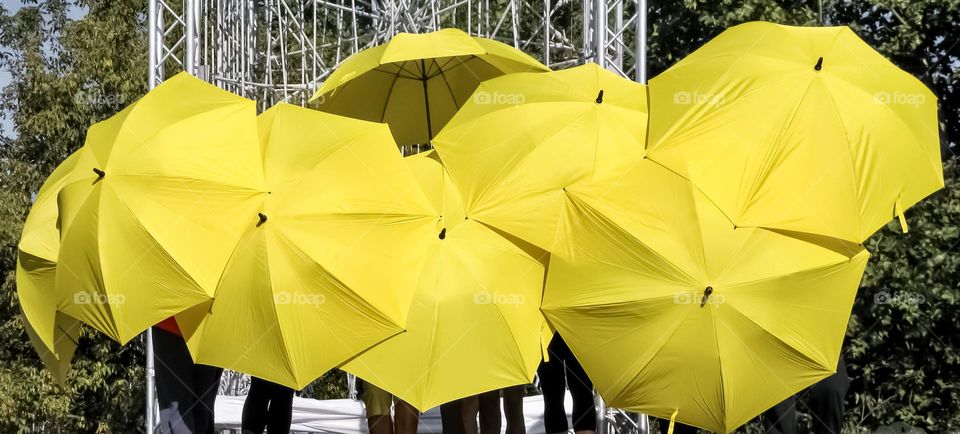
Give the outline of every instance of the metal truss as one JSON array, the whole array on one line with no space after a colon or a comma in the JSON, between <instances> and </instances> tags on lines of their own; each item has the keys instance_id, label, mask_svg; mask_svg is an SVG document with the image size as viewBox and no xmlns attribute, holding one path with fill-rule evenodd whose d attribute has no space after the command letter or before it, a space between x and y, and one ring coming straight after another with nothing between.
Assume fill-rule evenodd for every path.
<instances>
[{"instance_id":1,"label":"metal truss","mask_svg":"<svg viewBox=\"0 0 960 434\"><path fill-rule=\"evenodd\" d=\"M280 101L304 105L323 81L339 64L353 53L386 42L399 32L422 33L449 27L459 28L473 35L495 39L521 49L555 70L591 61L619 74L640 82L646 82L646 0L148 0L149 84L150 89L179 71L184 70L242 96L256 100L261 111ZM646 418L605 407L599 399L600 432L607 434L617 432L644 433L648 430ZM147 431L152 432L155 425L154 373L151 339L147 332Z\"/></svg>"},{"instance_id":2,"label":"metal truss","mask_svg":"<svg viewBox=\"0 0 960 434\"><path fill-rule=\"evenodd\" d=\"M348 56L360 50L385 42L399 32L421 33L448 27L456 27L475 35L496 39L525 51L555 69L592 61L633 80L645 81L645 18L646 0L179 0L150 0L150 53L152 77L159 80L181 70L189 71L235 93L258 100L263 107L282 101L302 105L331 71Z\"/></svg>"}]
</instances>

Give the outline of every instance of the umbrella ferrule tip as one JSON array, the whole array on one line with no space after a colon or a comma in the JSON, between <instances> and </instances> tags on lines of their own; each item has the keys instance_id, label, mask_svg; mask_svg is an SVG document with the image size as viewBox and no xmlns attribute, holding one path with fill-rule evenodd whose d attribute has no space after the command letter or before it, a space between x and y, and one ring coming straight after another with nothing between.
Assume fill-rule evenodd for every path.
<instances>
[{"instance_id":1,"label":"umbrella ferrule tip","mask_svg":"<svg viewBox=\"0 0 960 434\"><path fill-rule=\"evenodd\" d=\"M820 71L822 69L823 61L823 57L819 57L818 61L817 62L814 67L814 68L816 71Z\"/></svg>"},{"instance_id":2,"label":"umbrella ferrule tip","mask_svg":"<svg viewBox=\"0 0 960 434\"><path fill-rule=\"evenodd\" d=\"M99 179L104 177L106 172L98 168L92 168L93 172L97 174L98 178Z\"/></svg>"},{"instance_id":3,"label":"umbrella ferrule tip","mask_svg":"<svg viewBox=\"0 0 960 434\"><path fill-rule=\"evenodd\" d=\"M601 104L603 101L604 90L600 89L595 101L597 104Z\"/></svg>"},{"instance_id":4,"label":"umbrella ferrule tip","mask_svg":"<svg viewBox=\"0 0 960 434\"><path fill-rule=\"evenodd\" d=\"M445 239L446 235L446 228L442 228L439 234L439 239L441 240Z\"/></svg>"},{"instance_id":5,"label":"umbrella ferrule tip","mask_svg":"<svg viewBox=\"0 0 960 434\"><path fill-rule=\"evenodd\" d=\"M261 226L263 224L267 221L268 217L263 213L257 213L259 221L258 219L257 227Z\"/></svg>"}]
</instances>

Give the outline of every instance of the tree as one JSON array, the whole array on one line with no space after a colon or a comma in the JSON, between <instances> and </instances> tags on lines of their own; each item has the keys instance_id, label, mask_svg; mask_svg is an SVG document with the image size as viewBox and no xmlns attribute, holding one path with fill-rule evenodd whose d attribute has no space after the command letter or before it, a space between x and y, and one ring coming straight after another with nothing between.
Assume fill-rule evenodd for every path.
<instances>
[{"instance_id":1,"label":"tree","mask_svg":"<svg viewBox=\"0 0 960 434\"><path fill-rule=\"evenodd\" d=\"M81 146L88 126L113 114L146 92L146 0L32 0L14 15L0 7L0 66L13 75L0 100L0 111L12 121L14 129L0 135L0 270L4 274L0 294L0 432L30 431L103 432L139 432L144 415L143 347L139 339L122 348L90 330L85 331L66 389L54 385L29 346L20 321L13 279L16 247L31 198L47 174L71 152ZM960 427L958 336L954 330L960 321L960 166L955 160L945 162L946 188L907 212L912 232L902 235L894 222L865 243L872 255L851 320L845 349L853 381L848 397L849 429L863 431L900 421L936 432ZM940 99L945 159L957 153L960 124L960 0L825 0L821 3L814 0L651 0L649 23L650 73L659 73L726 28L746 21L765 20L796 25L815 25L821 20L828 25L849 25L864 40L906 70L923 79ZM329 375L310 391L320 397L343 396L339 375ZM553 20L578 22L579 2L568 2ZM68 19L70 8L87 9L83 19ZM528 1L534 14L542 4ZM506 7L506 0L496 0L496 8ZM756 431L756 424L743 430Z\"/></svg>"},{"instance_id":2,"label":"tree","mask_svg":"<svg viewBox=\"0 0 960 434\"><path fill-rule=\"evenodd\" d=\"M920 78L940 99L942 156L945 161L946 188L909 210L910 234L903 235L894 221L865 243L873 256L868 264L847 333L845 350L852 382L847 398L849 429L862 432L899 421L937 433L960 427L958 392L960 373L956 324L960 323L960 259L960 170L956 159L960 124L960 0L912 1L825 0L822 7L824 25L848 25L865 41L902 68ZM793 25L818 25L819 10L817 1L747 0L651 1L649 46L651 75L659 73L728 27L748 21L763 20ZM809 423L809 415L801 415L801 420ZM755 424L743 431L756 432Z\"/></svg>"},{"instance_id":3,"label":"tree","mask_svg":"<svg viewBox=\"0 0 960 434\"><path fill-rule=\"evenodd\" d=\"M33 197L46 175L71 152L82 145L87 126L108 116L146 92L146 65L145 0L106 1L53 1L27 5L12 15L4 9L0 15L1 66L12 74L11 83L4 89L0 108L12 121L15 131L4 133L0 150L0 247L0 267L3 273L0 307L0 424L0 431L133 432L142 426L144 410L143 347L139 341L122 347L91 331L84 331L66 388L55 385L28 344L20 319L14 284L14 269L20 229ZM88 13L79 21L66 18L70 7L87 7Z\"/></svg>"}]
</instances>

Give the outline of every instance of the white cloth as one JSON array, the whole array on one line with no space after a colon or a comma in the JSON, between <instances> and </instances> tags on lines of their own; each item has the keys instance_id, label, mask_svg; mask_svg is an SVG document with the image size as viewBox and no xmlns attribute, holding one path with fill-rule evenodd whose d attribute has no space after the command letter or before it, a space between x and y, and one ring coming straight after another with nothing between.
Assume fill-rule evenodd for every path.
<instances>
[{"instance_id":1,"label":"white cloth","mask_svg":"<svg viewBox=\"0 0 960 434\"><path fill-rule=\"evenodd\" d=\"M362 402L348 399L318 400L294 397L291 431L307 433L355 434L368 434ZM218 429L239 430L243 405L246 396L232 396L218 395L215 410L216 425ZM524 413L526 424L526 433L531 434L544 434L543 419L543 404L542 395L524 397ZM442 432L439 408L434 408L421 415L418 433L429 434L438 434ZM570 416L569 410L572 406L571 398L568 392L565 398L565 406L568 410L568 420ZM505 419L501 425L505 431Z\"/></svg>"}]
</instances>

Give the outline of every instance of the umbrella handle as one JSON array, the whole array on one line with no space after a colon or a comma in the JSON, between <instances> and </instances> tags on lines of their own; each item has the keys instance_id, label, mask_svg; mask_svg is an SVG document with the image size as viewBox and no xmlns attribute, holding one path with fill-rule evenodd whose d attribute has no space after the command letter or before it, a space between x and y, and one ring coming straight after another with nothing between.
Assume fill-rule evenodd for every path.
<instances>
[{"instance_id":1,"label":"umbrella handle","mask_svg":"<svg viewBox=\"0 0 960 434\"><path fill-rule=\"evenodd\" d=\"M904 210L902 206L899 195L895 203L895 213L900 223L902 233L908 233L909 228L905 217Z\"/></svg>"},{"instance_id":2,"label":"umbrella handle","mask_svg":"<svg viewBox=\"0 0 960 434\"><path fill-rule=\"evenodd\" d=\"M670 418L668 430L668 434L672 434L674 433L674 429L676 417L678 413L678 409L675 409Z\"/></svg>"}]
</instances>

